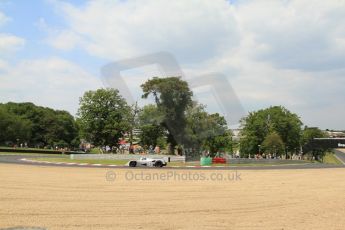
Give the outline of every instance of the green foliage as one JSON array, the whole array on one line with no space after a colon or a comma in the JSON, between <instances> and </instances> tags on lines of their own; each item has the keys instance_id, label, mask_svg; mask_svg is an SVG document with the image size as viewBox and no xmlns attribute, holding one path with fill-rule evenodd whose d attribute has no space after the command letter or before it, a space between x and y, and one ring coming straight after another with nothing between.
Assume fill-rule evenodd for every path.
<instances>
[{"instance_id":1,"label":"green foliage","mask_svg":"<svg viewBox=\"0 0 345 230\"><path fill-rule=\"evenodd\" d=\"M164 136L160 136L157 140L157 143L156 144L162 149L166 148L167 146L167 141L165 137Z\"/></svg>"},{"instance_id":2,"label":"green foliage","mask_svg":"<svg viewBox=\"0 0 345 230\"><path fill-rule=\"evenodd\" d=\"M5 143L5 142L20 143L27 142L29 146L41 147L46 146L50 146L69 147L78 145L78 128L72 115L65 111L53 110L53 109L37 106L32 103L13 103L9 103L0 105L1 122L0 126L2 131L0 135L0 142Z\"/></svg>"},{"instance_id":3,"label":"green foliage","mask_svg":"<svg viewBox=\"0 0 345 230\"><path fill-rule=\"evenodd\" d=\"M216 153L221 152L232 152L232 134L229 130L225 132L226 133L216 135L211 137L207 139L206 140L204 143L205 148L209 150L210 151L210 155L211 157L215 156Z\"/></svg>"},{"instance_id":4,"label":"green foliage","mask_svg":"<svg viewBox=\"0 0 345 230\"><path fill-rule=\"evenodd\" d=\"M310 128L306 126L305 125L302 136L302 144L304 145L308 143L310 141L315 138L323 138L328 136L323 132L323 131L316 127L312 127ZM305 154L311 154L314 158L319 160L323 158L328 150L321 148L317 148L310 151L312 152L303 153Z\"/></svg>"},{"instance_id":5,"label":"green foliage","mask_svg":"<svg viewBox=\"0 0 345 230\"><path fill-rule=\"evenodd\" d=\"M187 147L196 148L200 148L205 140L211 135L210 131L214 123L208 122L210 121L209 116L209 114L205 111L205 107L202 105L200 105L193 101L193 105L189 107L188 108L186 112L186 122L187 120L186 133L188 140L186 145Z\"/></svg>"},{"instance_id":6,"label":"green foliage","mask_svg":"<svg viewBox=\"0 0 345 230\"><path fill-rule=\"evenodd\" d=\"M156 105L149 104L149 105L144 106L139 112L138 116L138 120L139 126L147 125L152 124L161 125L164 119L164 114L160 111L158 109Z\"/></svg>"},{"instance_id":7,"label":"green foliage","mask_svg":"<svg viewBox=\"0 0 345 230\"><path fill-rule=\"evenodd\" d=\"M162 114L163 118L161 124L164 128L168 130L168 135L167 139L171 147L170 152L172 153L174 149L177 144L184 144L186 136L185 134L186 122L185 112L189 105L190 106L192 102L191 97L192 97L192 93L189 88L187 82L182 80L178 77L159 78L155 77L141 85L143 92L142 98L147 98L150 94L154 97L157 107L159 114Z\"/></svg>"},{"instance_id":8,"label":"green foliage","mask_svg":"<svg viewBox=\"0 0 345 230\"><path fill-rule=\"evenodd\" d=\"M0 109L0 143L4 144L4 143L8 142L13 143L17 143L17 140L23 141L24 140L26 141L30 139L31 133L31 122L17 115L7 111L4 107L5 106L1 106Z\"/></svg>"},{"instance_id":9,"label":"green foliage","mask_svg":"<svg viewBox=\"0 0 345 230\"><path fill-rule=\"evenodd\" d=\"M144 146L149 146L151 145L156 147L158 139L164 135L163 130L161 126L157 125L143 125L145 126L141 126L141 134L139 135L140 139L140 143Z\"/></svg>"},{"instance_id":10,"label":"green foliage","mask_svg":"<svg viewBox=\"0 0 345 230\"><path fill-rule=\"evenodd\" d=\"M261 145L263 152L277 155L283 155L285 152L285 147L282 139L277 132L272 132L265 137L265 139Z\"/></svg>"},{"instance_id":11,"label":"green foliage","mask_svg":"<svg viewBox=\"0 0 345 230\"><path fill-rule=\"evenodd\" d=\"M160 145L160 147L163 147L162 138L165 134L165 130L161 125L163 119L163 115L159 113L159 111L155 105L146 105L139 113L139 127L141 130L141 134L139 135L140 141L143 146L148 146L152 145L153 146Z\"/></svg>"},{"instance_id":12,"label":"green foliage","mask_svg":"<svg viewBox=\"0 0 345 230\"><path fill-rule=\"evenodd\" d=\"M323 138L328 136L323 132L323 131L316 127L310 127L305 126L305 127L302 134L302 144L306 144L314 138Z\"/></svg>"},{"instance_id":13,"label":"green foliage","mask_svg":"<svg viewBox=\"0 0 345 230\"><path fill-rule=\"evenodd\" d=\"M78 123L81 129L81 136L94 144L99 146L103 145L116 146L118 145L118 141L131 127L130 123L132 119L130 107L129 107L124 99L119 94L118 90L112 89L97 89L99 90L86 92L80 100L80 107L78 111L78 117L79 115Z\"/></svg>"},{"instance_id":14,"label":"green foliage","mask_svg":"<svg viewBox=\"0 0 345 230\"><path fill-rule=\"evenodd\" d=\"M240 141L240 150L242 157L248 157L249 154L255 154L259 152L259 150L258 146L261 140L256 136L254 132L252 132L248 131L246 135L241 134L243 135L243 136Z\"/></svg>"},{"instance_id":15,"label":"green foliage","mask_svg":"<svg viewBox=\"0 0 345 230\"><path fill-rule=\"evenodd\" d=\"M279 106L275 106L262 110L252 112L246 117L241 120L242 130L242 136L240 145L242 155L253 154L258 153L258 147L265 139L268 134L275 132L280 136L285 146L289 149L294 149L299 147L301 138L301 127L302 123L297 115L292 113L283 107Z\"/></svg>"},{"instance_id":16,"label":"green foliage","mask_svg":"<svg viewBox=\"0 0 345 230\"><path fill-rule=\"evenodd\" d=\"M232 151L232 136L231 132L227 130L227 126L225 118L221 116L217 113L213 114L209 114L205 111L205 107L194 102L187 110L186 116L187 120L186 135L188 138L187 147L190 147L194 149L200 150L200 148L210 151L211 156L220 151Z\"/></svg>"}]
</instances>

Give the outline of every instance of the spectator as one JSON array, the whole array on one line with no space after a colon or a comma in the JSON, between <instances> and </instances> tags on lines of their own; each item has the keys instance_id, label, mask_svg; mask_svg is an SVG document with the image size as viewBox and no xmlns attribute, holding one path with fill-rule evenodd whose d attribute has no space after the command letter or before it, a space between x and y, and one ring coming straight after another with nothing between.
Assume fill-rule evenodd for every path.
<instances>
[{"instance_id":1,"label":"spectator","mask_svg":"<svg viewBox=\"0 0 345 230\"><path fill-rule=\"evenodd\" d=\"M156 146L154 150L155 153L158 154L160 153L160 147L158 146Z\"/></svg>"},{"instance_id":2,"label":"spectator","mask_svg":"<svg viewBox=\"0 0 345 230\"><path fill-rule=\"evenodd\" d=\"M134 154L134 146L132 145L130 145L129 149L129 153L132 154Z\"/></svg>"},{"instance_id":3,"label":"spectator","mask_svg":"<svg viewBox=\"0 0 345 230\"><path fill-rule=\"evenodd\" d=\"M149 148L149 154L154 154L154 150L152 145L150 145Z\"/></svg>"}]
</instances>

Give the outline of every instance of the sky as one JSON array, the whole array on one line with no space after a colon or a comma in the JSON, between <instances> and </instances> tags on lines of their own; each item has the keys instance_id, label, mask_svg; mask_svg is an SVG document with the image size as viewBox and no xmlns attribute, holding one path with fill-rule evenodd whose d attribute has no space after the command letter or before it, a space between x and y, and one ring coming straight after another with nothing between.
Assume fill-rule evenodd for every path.
<instances>
[{"instance_id":1,"label":"sky","mask_svg":"<svg viewBox=\"0 0 345 230\"><path fill-rule=\"evenodd\" d=\"M210 0L130 0L67 1L47 0L21 1L17 0L0 0L0 102L32 102L38 105L70 111L73 115L77 114L79 99L85 91L117 85L106 83L101 72L102 68L110 63L119 63L141 57L154 56L158 62L167 55L175 60L185 79L197 78L197 82L207 82L205 86L192 88L195 93L195 98L205 105L210 112L226 113L223 107L228 102L216 97L228 93L235 96L237 105L231 111L243 110L243 115L249 112L275 105L281 105L298 114L305 125L327 129L345 129L345 89L345 1L339 0L322 1L318 0L240 0L234 1ZM170 75L157 62L142 66L129 66L121 72L121 76L130 95L142 105L149 102L141 99L140 85L151 77ZM212 91L213 81L205 81L205 75L217 76L218 73L225 77L223 86L229 89L221 92Z\"/></svg>"}]
</instances>

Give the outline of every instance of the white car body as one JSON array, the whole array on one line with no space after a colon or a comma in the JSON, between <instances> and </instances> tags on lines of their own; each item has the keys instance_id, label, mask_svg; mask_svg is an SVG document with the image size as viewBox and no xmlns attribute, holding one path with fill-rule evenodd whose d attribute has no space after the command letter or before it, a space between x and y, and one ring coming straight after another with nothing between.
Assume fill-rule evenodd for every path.
<instances>
[{"instance_id":1,"label":"white car body","mask_svg":"<svg viewBox=\"0 0 345 230\"><path fill-rule=\"evenodd\" d=\"M129 161L126 165L130 167L162 167L167 165L167 162L163 159L142 157L138 160L134 159Z\"/></svg>"}]
</instances>

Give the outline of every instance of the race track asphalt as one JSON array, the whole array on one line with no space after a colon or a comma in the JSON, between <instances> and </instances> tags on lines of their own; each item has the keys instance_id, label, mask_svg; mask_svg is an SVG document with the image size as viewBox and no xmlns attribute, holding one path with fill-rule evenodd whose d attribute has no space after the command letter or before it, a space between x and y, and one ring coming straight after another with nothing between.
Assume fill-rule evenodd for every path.
<instances>
[{"instance_id":1,"label":"race track asphalt","mask_svg":"<svg viewBox=\"0 0 345 230\"><path fill-rule=\"evenodd\" d=\"M280 169L278 170L287 169L310 169L333 168L345 168L345 165L337 165L314 163L308 163L306 164L297 164L285 165L263 166L225 166L223 167L219 166L215 167L211 166L212 167L169 167L169 166L161 168L155 168L158 170L176 169L177 170L181 169L196 170L275 170ZM43 158L43 156L31 156L27 154L23 155L16 155L10 154L12 155L0 155L0 164L13 164L30 165L41 166L64 167L84 167L91 168L89 167L96 168L129 168L126 166L117 166L115 167L107 165L94 165L90 164L86 165L72 164L55 164L51 163L51 164L47 163L30 161L22 161L23 158L30 160L34 160L36 158ZM343 158L345 161L345 153L341 153ZM144 169L141 167L137 169ZM54 158L58 158L55 155ZM130 169L136 169L135 167Z\"/></svg>"}]
</instances>

